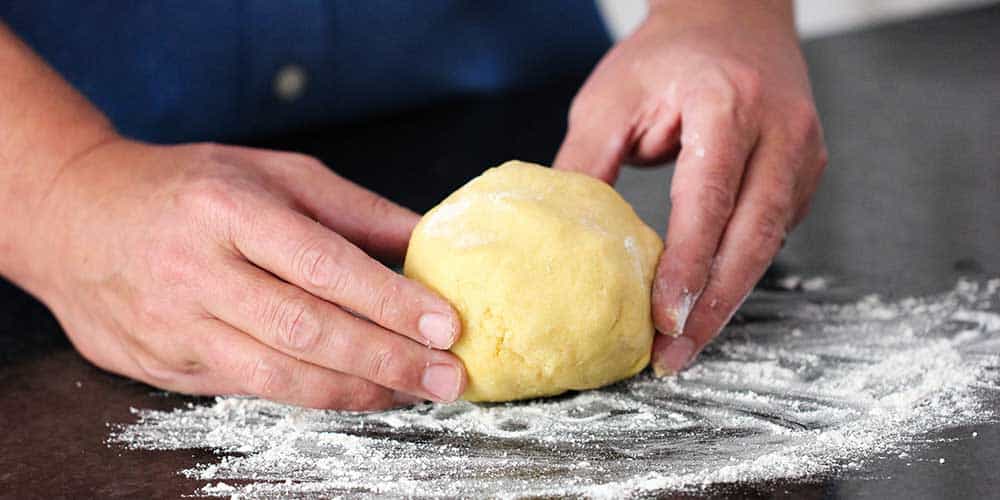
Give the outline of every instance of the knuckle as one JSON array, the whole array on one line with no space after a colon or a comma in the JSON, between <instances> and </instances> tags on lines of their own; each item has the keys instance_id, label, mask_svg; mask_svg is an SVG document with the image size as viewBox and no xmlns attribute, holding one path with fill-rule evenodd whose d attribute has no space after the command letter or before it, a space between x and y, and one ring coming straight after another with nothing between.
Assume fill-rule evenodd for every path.
<instances>
[{"instance_id":1,"label":"knuckle","mask_svg":"<svg viewBox=\"0 0 1000 500\"><path fill-rule=\"evenodd\" d=\"M709 224L723 224L728 220L734 210L735 202L735 193L720 181L708 181L694 190L671 190L671 197L675 204L692 204Z\"/></svg>"},{"instance_id":2,"label":"knuckle","mask_svg":"<svg viewBox=\"0 0 1000 500\"><path fill-rule=\"evenodd\" d=\"M812 101L807 98L797 98L788 103L783 119L787 128L787 134L794 146L800 147L820 141L821 127L817 111Z\"/></svg>"},{"instance_id":3,"label":"knuckle","mask_svg":"<svg viewBox=\"0 0 1000 500\"><path fill-rule=\"evenodd\" d=\"M195 360L183 360L177 363L173 363L162 360L150 355L141 354L134 357L135 364L144 380L155 386L162 387L175 387L180 386L185 378L197 375L203 371L203 366Z\"/></svg>"},{"instance_id":4,"label":"knuckle","mask_svg":"<svg viewBox=\"0 0 1000 500\"><path fill-rule=\"evenodd\" d=\"M736 90L730 85L723 85L716 84L692 90L687 97L699 107L708 110L714 110L715 114L715 120L721 122L731 121L736 116L738 104Z\"/></svg>"},{"instance_id":5,"label":"knuckle","mask_svg":"<svg viewBox=\"0 0 1000 500\"><path fill-rule=\"evenodd\" d=\"M309 387L306 393L299 396L301 405L309 408L341 410L345 409L345 400L343 387L333 382L327 382L323 381Z\"/></svg>"},{"instance_id":6,"label":"knuckle","mask_svg":"<svg viewBox=\"0 0 1000 500\"><path fill-rule=\"evenodd\" d=\"M743 97L743 101L751 106L755 107L760 105L763 99L763 83L760 74L756 71L754 71L751 76L747 77L741 85L741 93Z\"/></svg>"},{"instance_id":7,"label":"knuckle","mask_svg":"<svg viewBox=\"0 0 1000 500\"><path fill-rule=\"evenodd\" d=\"M181 181L174 189L171 196L171 207L185 220L213 233L222 233L230 237L239 223L248 221L253 213L248 209L253 205L261 192L253 173L244 168L227 163L223 158L231 148L226 146L210 145L196 145L191 166L184 174Z\"/></svg>"},{"instance_id":8,"label":"knuckle","mask_svg":"<svg viewBox=\"0 0 1000 500\"><path fill-rule=\"evenodd\" d=\"M297 253L294 262L294 268L303 280L314 287L323 289L330 288L338 289L338 283L343 277L338 264L339 258L339 247L335 245L327 245L317 239L303 244Z\"/></svg>"},{"instance_id":9,"label":"knuckle","mask_svg":"<svg viewBox=\"0 0 1000 500\"><path fill-rule=\"evenodd\" d=\"M755 105L760 103L763 92L763 79L760 70L755 67L742 62L731 61L728 65L729 82L735 89L739 100L745 103Z\"/></svg>"},{"instance_id":10,"label":"knuckle","mask_svg":"<svg viewBox=\"0 0 1000 500\"><path fill-rule=\"evenodd\" d=\"M276 168L287 171L290 174L297 174L301 172L309 173L328 172L336 176L329 167L320 160L312 156L296 152L281 151L277 151L272 153L274 154L275 162L271 164L272 168Z\"/></svg>"},{"instance_id":11,"label":"knuckle","mask_svg":"<svg viewBox=\"0 0 1000 500\"><path fill-rule=\"evenodd\" d=\"M702 190L700 194L701 201L699 206L704 218L707 223L721 226L727 222L732 214L734 205L733 196L728 194L721 190L709 187Z\"/></svg>"},{"instance_id":12,"label":"knuckle","mask_svg":"<svg viewBox=\"0 0 1000 500\"><path fill-rule=\"evenodd\" d=\"M818 113L812 100L807 97L801 96L790 100L788 104L789 108L789 116L792 121L802 126L802 128L807 128L813 130L817 129L819 124Z\"/></svg>"},{"instance_id":13,"label":"knuckle","mask_svg":"<svg viewBox=\"0 0 1000 500\"><path fill-rule=\"evenodd\" d=\"M145 379L154 385L168 384L176 379L176 374L164 362L148 356L135 356L135 362L141 373Z\"/></svg>"},{"instance_id":14,"label":"knuckle","mask_svg":"<svg viewBox=\"0 0 1000 500\"><path fill-rule=\"evenodd\" d=\"M247 365L245 379L247 382L247 388L249 392L266 397L283 394L289 389L290 385L289 381L290 379L283 367L269 360L261 358L252 361Z\"/></svg>"},{"instance_id":15,"label":"knuckle","mask_svg":"<svg viewBox=\"0 0 1000 500\"><path fill-rule=\"evenodd\" d=\"M296 164L308 169L314 170L317 169L327 169L326 165L318 159L309 155L296 152L283 152L289 163Z\"/></svg>"},{"instance_id":16,"label":"knuckle","mask_svg":"<svg viewBox=\"0 0 1000 500\"><path fill-rule=\"evenodd\" d=\"M764 93L764 80L761 76L759 69L741 66L737 71L737 76L734 77L737 83L737 87L739 90L740 96L745 103L755 105L759 104Z\"/></svg>"},{"instance_id":17,"label":"knuckle","mask_svg":"<svg viewBox=\"0 0 1000 500\"><path fill-rule=\"evenodd\" d=\"M723 181L707 181L700 190L699 197L700 205L713 217L720 219L728 219L734 209L736 196L734 190L727 187Z\"/></svg>"},{"instance_id":18,"label":"knuckle","mask_svg":"<svg viewBox=\"0 0 1000 500\"><path fill-rule=\"evenodd\" d=\"M272 330L275 336L275 340L281 348L296 353L306 353L312 351L318 346L320 339L320 330L318 320L308 301L300 297L294 297L280 302L275 309L271 320Z\"/></svg>"},{"instance_id":19,"label":"knuckle","mask_svg":"<svg viewBox=\"0 0 1000 500\"><path fill-rule=\"evenodd\" d=\"M757 219L755 229L755 235L760 243L755 256L758 260L764 260L769 261L782 245L787 233L787 209L783 207L779 209L775 206L764 210Z\"/></svg>"},{"instance_id":20,"label":"knuckle","mask_svg":"<svg viewBox=\"0 0 1000 500\"><path fill-rule=\"evenodd\" d=\"M375 349L369 360L367 370L367 379L388 387L397 388L403 387L411 381L408 376L408 371L403 356L391 349L387 348Z\"/></svg>"},{"instance_id":21,"label":"knuckle","mask_svg":"<svg viewBox=\"0 0 1000 500\"><path fill-rule=\"evenodd\" d=\"M764 94L763 79L758 69L740 61L728 61L713 69L704 71L691 81L684 96L697 106L714 112L714 120L722 127L746 127L750 125L761 106Z\"/></svg>"},{"instance_id":22,"label":"knuckle","mask_svg":"<svg viewBox=\"0 0 1000 500\"><path fill-rule=\"evenodd\" d=\"M382 408L385 404L383 395L383 391L368 384L365 384L352 391L348 399L345 403L345 409L356 411L370 410Z\"/></svg>"},{"instance_id":23,"label":"knuckle","mask_svg":"<svg viewBox=\"0 0 1000 500\"><path fill-rule=\"evenodd\" d=\"M397 210L397 205L388 199L373 193L368 200L368 207L366 207L369 211L368 213L372 214L377 217L387 215Z\"/></svg>"},{"instance_id":24,"label":"knuckle","mask_svg":"<svg viewBox=\"0 0 1000 500\"><path fill-rule=\"evenodd\" d=\"M825 145L821 145L817 154L816 162L817 170L820 175L825 171L829 164L829 151Z\"/></svg>"},{"instance_id":25,"label":"knuckle","mask_svg":"<svg viewBox=\"0 0 1000 500\"><path fill-rule=\"evenodd\" d=\"M396 213L400 211L400 207L388 199L373 193L367 199L367 207L361 208L373 216L375 220L392 217ZM356 244L362 248L369 248L378 242L381 237L380 230L384 228L378 224L368 224L360 236L360 240Z\"/></svg>"},{"instance_id":26,"label":"knuckle","mask_svg":"<svg viewBox=\"0 0 1000 500\"><path fill-rule=\"evenodd\" d=\"M374 319L384 321L391 320L400 316L397 306L397 299L400 294L400 280L391 276L377 291L373 298L373 302L368 313L373 316L369 319Z\"/></svg>"},{"instance_id":27,"label":"knuckle","mask_svg":"<svg viewBox=\"0 0 1000 500\"><path fill-rule=\"evenodd\" d=\"M240 205L238 188L223 178L212 175L204 175L189 181L177 196L179 205L192 213L217 215L224 214L230 214L238 212Z\"/></svg>"},{"instance_id":28,"label":"knuckle","mask_svg":"<svg viewBox=\"0 0 1000 500\"><path fill-rule=\"evenodd\" d=\"M715 67L702 71L694 78L690 80L690 84L687 88L687 97L696 101L700 104L707 105L711 104L735 107L739 97L737 84L733 75L739 73L739 69L735 69L735 65L730 65L729 69L725 70L721 67Z\"/></svg>"}]
</instances>

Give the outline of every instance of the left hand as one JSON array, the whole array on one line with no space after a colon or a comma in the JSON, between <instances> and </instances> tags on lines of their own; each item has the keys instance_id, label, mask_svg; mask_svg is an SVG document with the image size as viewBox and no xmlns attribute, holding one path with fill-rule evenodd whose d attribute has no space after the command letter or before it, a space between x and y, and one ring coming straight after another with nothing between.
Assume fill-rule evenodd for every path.
<instances>
[{"instance_id":1,"label":"left hand","mask_svg":"<svg viewBox=\"0 0 1000 500\"><path fill-rule=\"evenodd\" d=\"M553 165L557 168L584 172L612 183L622 164L653 165L678 157L670 191L671 208L665 248L658 265L652 295L654 322L659 333L654 341L652 364L657 374L673 374L684 368L724 327L779 251L787 233L803 218L828 159L793 21L790 1L735 2L712 0L653 1L645 24L606 55L576 96L570 112L568 133Z\"/></svg>"}]
</instances>

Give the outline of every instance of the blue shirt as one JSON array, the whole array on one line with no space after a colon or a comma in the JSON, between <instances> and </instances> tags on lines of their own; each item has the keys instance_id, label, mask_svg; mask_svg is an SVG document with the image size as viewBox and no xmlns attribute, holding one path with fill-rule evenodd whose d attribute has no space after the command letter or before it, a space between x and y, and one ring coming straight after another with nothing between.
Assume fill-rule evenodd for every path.
<instances>
[{"instance_id":1,"label":"blue shirt","mask_svg":"<svg viewBox=\"0 0 1000 500\"><path fill-rule=\"evenodd\" d=\"M236 139L278 133L321 123L343 122L403 107L421 106L457 94L493 93L533 85L589 69L611 43L593 0L504 1L500 0L295 0L210 0L191 2L161 0L107 1L13 0L0 4L0 16L10 27L111 118L120 131L135 138L157 142ZM283 73L292 91L302 89L295 100L275 92L275 80Z\"/></svg>"}]
</instances>

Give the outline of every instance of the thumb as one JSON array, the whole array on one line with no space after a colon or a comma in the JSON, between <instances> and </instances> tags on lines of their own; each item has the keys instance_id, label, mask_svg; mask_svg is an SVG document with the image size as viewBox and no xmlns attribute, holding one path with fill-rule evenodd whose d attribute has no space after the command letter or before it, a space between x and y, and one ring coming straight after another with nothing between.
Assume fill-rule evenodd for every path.
<instances>
[{"instance_id":1,"label":"thumb","mask_svg":"<svg viewBox=\"0 0 1000 500\"><path fill-rule=\"evenodd\" d=\"M391 263L401 262L405 254L412 231L421 218L418 214L337 174L319 161L308 161L304 173L290 188L299 206L321 224L339 234L370 255Z\"/></svg>"},{"instance_id":2,"label":"thumb","mask_svg":"<svg viewBox=\"0 0 1000 500\"><path fill-rule=\"evenodd\" d=\"M269 181L279 186L290 195L292 205L343 237L372 256L392 262L400 261L405 254L411 232L420 218L416 213L338 175L316 158L296 153L231 146L224 146L219 154L227 161L238 165L263 167Z\"/></svg>"},{"instance_id":3,"label":"thumb","mask_svg":"<svg viewBox=\"0 0 1000 500\"><path fill-rule=\"evenodd\" d=\"M310 203L308 199L303 201L307 210L314 215L320 223L340 234L352 243L374 257L393 262L400 262L404 257L412 231L421 217L411 210L335 174L327 169L323 188L315 190L320 195L320 199Z\"/></svg>"},{"instance_id":4,"label":"thumb","mask_svg":"<svg viewBox=\"0 0 1000 500\"><path fill-rule=\"evenodd\" d=\"M332 178L327 193L321 206L308 207L320 223L340 234L370 255L391 262L400 262L405 255L411 234L420 219L419 215L411 210L335 174L328 171Z\"/></svg>"}]
</instances>

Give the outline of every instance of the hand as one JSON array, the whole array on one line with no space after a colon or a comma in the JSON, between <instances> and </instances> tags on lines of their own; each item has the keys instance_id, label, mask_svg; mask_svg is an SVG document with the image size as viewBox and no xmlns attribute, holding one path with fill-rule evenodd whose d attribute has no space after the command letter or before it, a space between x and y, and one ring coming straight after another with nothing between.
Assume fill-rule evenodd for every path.
<instances>
[{"instance_id":1,"label":"hand","mask_svg":"<svg viewBox=\"0 0 1000 500\"><path fill-rule=\"evenodd\" d=\"M247 394L303 406L359 410L380 409L427 399L450 402L462 393L465 382L463 364L446 350L459 336L460 320L449 304L430 290L388 269L364 252L395 259L403 255L417 215L335 175L319 162L303 155L206 144L164 147L112 139L66 166L47 198L45 214L39 218L47 273L44 298L79 351L98 366L166 389L195 394Z\"/></svg>"},{"instance_id":2,"label":"hand","mask_svg":"<svg viewBox=\"0 0 1000 500\"><path fill-rule=\"evenodd\" d=\"M613 183L622 162L640 165L660 164L678 155L670 191L671 209L665 247L658 266L652 294L654 322L658 331L651 358L658 375L675 373L685 367L709 341L716 337L758 281L782 245L787 232L803 218L828 158L792 21L790 2L673 1L653 2L646 23L607 54L579 92L572 105L567 135L555 161L556 168L578 170Z\"/></svg>"}]
</instances>

